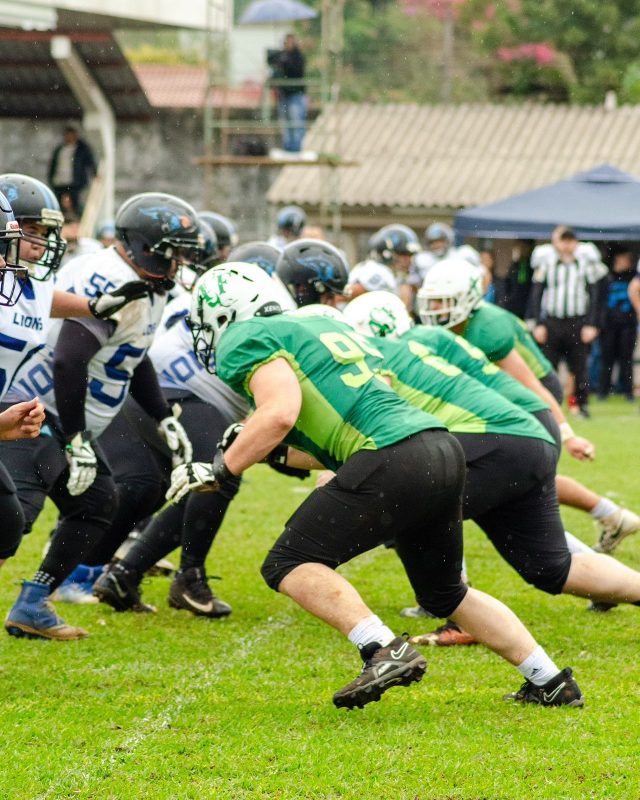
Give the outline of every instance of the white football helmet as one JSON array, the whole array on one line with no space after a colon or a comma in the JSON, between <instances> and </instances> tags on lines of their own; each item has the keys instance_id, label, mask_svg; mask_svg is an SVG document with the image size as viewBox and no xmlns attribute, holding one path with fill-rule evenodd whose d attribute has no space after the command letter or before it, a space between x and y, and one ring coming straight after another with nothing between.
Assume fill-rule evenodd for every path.
<instances>
[{"instance_id":1,"label":"white football helmet","mask_svg":"<svg viewBox=\"0 0 640 800\"><path fill-rule=\"evenodd\" d=\"M459 257L444 258L429 271L417 296L417 307L422 323L430 325L439 325L449 329L465 321L483 298L483 274L480 268Z\"/></svg>"},{"instance_id":2,"label":"white football helmet","mask_svg":"<svg viewBox=\"0 0 640 800\"><path fill-rule=\"evenodd\" d=\"M297 317L309 317L318 316L337 320L344 321L344 314L338 309L329 305L319 303L302 306L288 313Z\"/></svg>"},{"instance_id":3,"label":"white football helmet","mask_svg":"<svg viewBox=\"0 0 640 800\"><path fill-rule=\"evenodd\" d=\"M223 333L231 323L247 320L254 317L265 317L283 313L279 288L269 275L257 265L239 262L227 262L213 267L198 279L195 285L188 324L192 331L195 353L208 371L215 372L213 354Z\"/></svg>"},{"instance_id":4,"label":"white football helmet","mask_svg":"<svg viewBox=\"0 0 640 800\"><path fill-rule=\"evenodd\" d=\"M407 331L413 326L413 322L402 300L396 295L390 292L382 291L375 291L362 294L347 304L344 313L344 321L351 325L357 333L368 336L393 338L397 338Z\"/></svg>"}]
</instances>

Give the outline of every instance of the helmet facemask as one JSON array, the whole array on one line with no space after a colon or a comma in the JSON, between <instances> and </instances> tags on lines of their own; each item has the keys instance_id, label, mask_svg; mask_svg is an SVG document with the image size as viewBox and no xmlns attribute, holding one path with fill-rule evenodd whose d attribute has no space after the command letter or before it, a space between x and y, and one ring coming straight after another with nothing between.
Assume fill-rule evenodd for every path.
<instances>
[{"instance_id":1,"label":"helmet facemask","mask_svg":"<svg viewBox=\"0 0 640 800\"><path fill-rule=\"evenodd\" d=\"M8 221L6 232L0 232L0 256L5 263L0 269L0 306L5 307L14 306L20 298L24 287L24 283L29 277L28 269L20 264L20 242L22 236L18 222Z\"/></svg>"},{"instance_id":2,"label":"helmet facemask","mask_svg":"<svg viewBox=\"0 0 640 800\"><path fill-rule=\"evenodd\" d=\"M46 281L59 268L67 246L66 240L62 238L62 227L64 220L62 213L51 209L43 208L39 216L24 216L17 218L23 229L23 241L41 249L42 253L37 259L27 258L25 246L21 247L21 255L20 266L27 268L29 275L33 280ZM31 230L31 226L37 226L47 229L44 233Z\"/></svg>"}]
</instances>

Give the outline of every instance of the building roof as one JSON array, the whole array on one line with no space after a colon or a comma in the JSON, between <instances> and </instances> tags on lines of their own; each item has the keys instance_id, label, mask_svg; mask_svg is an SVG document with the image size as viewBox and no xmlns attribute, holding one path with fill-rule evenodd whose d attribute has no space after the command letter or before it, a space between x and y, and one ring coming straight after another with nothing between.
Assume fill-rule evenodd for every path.
<instances>
[{"instance_id":1,"label":"building roof","mask_svg":"<svg viewBox=\"0 0 640 800\"><path fill-rule=\"evenodd\" d=\"M604 162L640 176L640 107L623 106L612 110L596 107L524 104L519 106L485 104L448 106L341 104L318 118L305 138L304 149L337 154L346 159L358 162L358 166L337 168L342 206L416 209L457 208L487 203L545 185ZM267 197L275 204L294 203L311 206L320 205L332 181L321 178L322 167L284 166Z\"/></svg>"},{"instance_id":2,"label":"building roof","mask_svg":"<svg viewBox=\"0 0 640 800\"><path fill-rule=\"evenodd\" d=\"M42 32L0 28L0 116L13 117L68 119L82 117L82 111L78 101L51 53L51 38L57 34L69 36L79 56L108 99L118 119L145 119L151 115L151 106L128 62L113 35L106 31Z\"/></svg>"},{"instance_id":3,"label":"building roof","mask_svg":"<svg viewBox=\"0 0 640 800\"><path fill-rule=\"evenodd\" d=\"M205 66L142 64L133 65L133 70L153 107L184 108L198 108L203 106L207 87L207 70ZM258 84L248 84L244 86L231 88L225 91L216 88L210 95L210 100L214 106L219 107L225 104L235 108L256 108L260 106L261 88Z\"/></svg>"}]
</instances>

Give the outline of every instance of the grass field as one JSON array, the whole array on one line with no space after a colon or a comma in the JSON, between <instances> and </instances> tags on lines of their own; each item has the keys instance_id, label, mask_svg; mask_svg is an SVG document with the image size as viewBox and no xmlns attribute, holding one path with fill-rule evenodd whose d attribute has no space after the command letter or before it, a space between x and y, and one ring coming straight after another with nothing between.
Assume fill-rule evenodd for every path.
<instances>
[{"instance_id":1,"label":"grass field","mask_svg":"<svg viewBox=\"0 0 640 800\"><path fill-rule=\"evenodd\" d=\"M3 638L0 647L2 710L0 714L0 799L23 800L39 798L234 800L326 798L420 800L639 798L640 794L639 608L623 607L601 615L586 613L586 601L565 597L551 598L527 586L496 556L477 528L467 527L466 552L473 584L509 602L559 664L573 666L587 702L583 709L514 707L501 701L502 694L520 686L520 674L482 647L428 651L428 673L421 684L392 690L362 711L336 711L331 702L332 692L355 676L360 664L351 644L264 586L258 572L262 558L287 517L310 488L260 467L251 469L215 545L208 571L224 577L213 588L235 608L229 620L209 621L167 608L168 579L154 578L144 586L144 597L160 607L157 616L116 615L107 607L58 607L68 621L88 627L92 637L82 642L52 643ZM640 506L640 418L637 407L614 401L593 406L593 419L574 426L598 444L598 461L586 466L563 458L562 470L636 509ZM411 592L394 553L380 548L343 568L371 605L397 632L421 633L431 625L397 617L398 608L411 602ZM18 578L31 577L53 518L49 510L2 573L0 596L4 616L16 595ZM596 538L589 517L568 511L564 518L569 529L590 543ZM640 537L622 544L619 558L640 569Z\"/></svg>"}]
</instances>

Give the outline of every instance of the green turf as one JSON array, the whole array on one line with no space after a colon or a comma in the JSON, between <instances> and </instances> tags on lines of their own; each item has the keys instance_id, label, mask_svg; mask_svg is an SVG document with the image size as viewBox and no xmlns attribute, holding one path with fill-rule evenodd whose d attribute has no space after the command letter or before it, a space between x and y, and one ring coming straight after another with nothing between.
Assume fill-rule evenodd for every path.
<instances>
[{"instance_id":1,"label":"green turf","mask_svg":"<svg viewBox=\"0 0 640 800\"><path fill-rule=\"evenodd\" d=\"M92 637L82 642L51 643L3 638L0 648L0 678L2 683L0 799L62 798L247 799L278 798L431 800L633 798L640 797L638 685L638 609L626 606L601 616L585 612L586 602L568 597L550 598L527 586L497 558L480 533L469 526L466 551L473 585L497 594L518 613L561 666L572 665L587 699L583 710L516 707L501 702L501 694L519 687L520 675L482 647L426 652L430 667L422 684L391 690L377 703L355 712L337 711L331 703L331 692L354 677L359 665L351 644L265 587L258 573L263 555L289 514L304 497L304 486L261 467L252 469L216 543L208 570L225 578L213 588L235 608L229 620L207 621L166 607L167 579L155 578L144 586L144 597L159 606L158 616L117 615L107 607L59 607L68 621L89 627ZM593 420L574 425L598 444L598 460L586 466L563 458L562 469L635 508L640 506L639 468L640 416L636 407L613 401L593 407ZM399 619L397 609L412 599L395 554L379 549L346 566L345 571L375 610L398 632L420 633L431 625ZM7 611L17 591L17 580L32 574L53 518L49 511L1 574L0 601ZM566 513L566 526L592 544L595 534L586 515ZM640 538L621 545L619 558L640 569Z\"/></svg>"}]
</instances>

